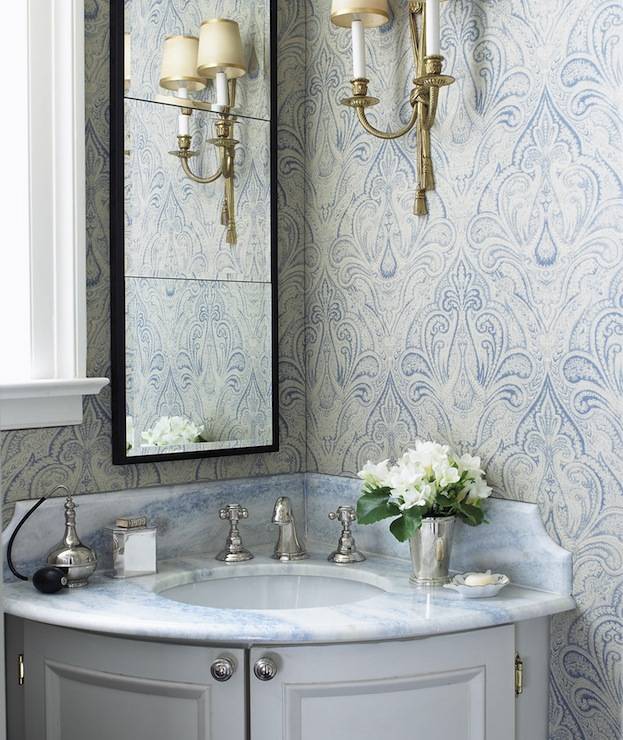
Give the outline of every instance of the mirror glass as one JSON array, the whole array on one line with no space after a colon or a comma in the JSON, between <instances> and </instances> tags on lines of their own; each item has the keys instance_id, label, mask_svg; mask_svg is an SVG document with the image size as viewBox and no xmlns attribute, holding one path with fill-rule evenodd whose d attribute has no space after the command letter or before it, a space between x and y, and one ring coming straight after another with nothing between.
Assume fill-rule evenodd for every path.
<instances>
[{"instance_id":1,"label":"mirror glass","mask_svg":"<svg viewBox=\"0 0 623 740\"><path fill-rule=\"evenodd\" d=\"M126 0L112 5L111 29L112 133L111 199L113 314L113 392L114 462L166 459L276 450L275 284L274 129L270 117L274 91L271 75L271 2L240 0Z\"/></svg>"}]
</instances>

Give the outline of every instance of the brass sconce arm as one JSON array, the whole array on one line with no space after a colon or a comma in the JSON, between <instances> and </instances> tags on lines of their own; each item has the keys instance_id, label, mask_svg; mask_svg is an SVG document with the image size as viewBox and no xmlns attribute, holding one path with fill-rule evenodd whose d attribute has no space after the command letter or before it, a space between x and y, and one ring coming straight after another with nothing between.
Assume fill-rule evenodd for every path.
<instances>
[{"instance_id":1,"label":"brass sconce arm","mask_svg":"<svg viewBox=\"0 0 623 740\"><path fill-rule=\"evenodd\" d=\"M424 215L428 213L426 198L426 192L435 189L431 148L430 132L436 118L440 88L451 84L455 81L453 77L442 74L444 57L439 54L426 54L426 10L424 0L409 0L409 18L413 59L416 74L409 99L412 110L411 118L406 125L394 132L379 130L367 120L366 109L379 103L378 99L367 94L369 80L362 77L352 80L352 96L341 100L342 104L355 109L358 120L366 132L382 140L395 140L407 134L415 127L417 132L417 153L418 185L413 212L417 215ZM418 28L418 17L422 18Z\"/></svg>"},{"instance_id":2,"label":"brass sconce arm","mask_svg":"<svg viewBox=\"0 0 623 740\"><path fill-rule=\"evenodd\" d=\"M202 184L209 184L216 181L223 175L223 171L220 167L213 175L205 177L198 176L192 172L187 158L182 158L182 166L183 170L187 177L197 183Z\"/></svg>"},{"instance_id":3,"label":"brass sconce arm","mask_svg":"<svg viewBox=\"0 0 623 740\"><path fill-rule=\"evenodd\" d=\"M413 107L411 117L408 123L396 132L385 132L378 129L371 124L368 120L365 112L366 108L374 106L379 102L378 99L368 96L367 91L369 81L365 79L352 80L353 92L353 96L342 100L342 104L354 108L356 111L358 119L364 129L372 135L380 139L389 140L400 138L410 132L416 124L418 116L418 106L412 101L411 103Z\"/></svg>"},{"instance_id":4,"label":"brass sconce arm","mask_svg":"<svg viewBox=\"0 0 623 740\"><path fill-rule=\"evenodd\" d=\"M190 135L181 135L177 137L178 141L178 150L173 150L169 153L174 156L179 158L185 175L195 182L201 184L209 184L219 179L223 174L222 164L213 175L207 176L199 176L192 172L189 162L190 157L196 156L197 152L190 149L192 138Z\"/></svg>"},{"instance_id":5,"label":"brass sconce arm","mask_svg":"<svg viewBox=\"0 0 623 740\"><path fill-rule=\"evenodd\" d=\"M224 181L224 197L221 215L221 224L227 228L226 243L233 245L237 243L237 235L234 198L235 150L238 140L232 138L235 117L225 113L220 113L215 125L217 136L207 141L216 147L219 153L219 166L215 173L207 176L201 176L194 173L190 167L189 160L198 153L191 149L192 135L177 135L178 149L169 153L180 160L183 171L188 178L199 184L211 184L222 177Z\"/></svg>"}]
</instances>

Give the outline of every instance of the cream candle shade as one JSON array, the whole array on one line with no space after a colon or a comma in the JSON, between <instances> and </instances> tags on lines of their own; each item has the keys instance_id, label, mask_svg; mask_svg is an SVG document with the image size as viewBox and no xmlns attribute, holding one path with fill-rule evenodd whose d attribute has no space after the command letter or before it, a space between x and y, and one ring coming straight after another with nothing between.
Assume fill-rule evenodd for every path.
<instances>
[{"instance_id":1,"label":"cream candle shade","mask_svg":"<svg viewBox=\"0 0 623 740\"><path fill-rule=\"evenodd\" d=\"M166 36L164 44L161 71L160 86L168 90L179 91L182 87L192 92L201 90L206 87L206 82L197 71L197 57L199 41L197 37L185 35Z\"/></svg>"},{"instance_id":2,"label":"cream candle shade","mask_svg":"<svg viewBox=\"0 0 623 740\"><path fill-rule=\"evenodd\" d=\"M224 72L228 78L237 78L243 76L246 72L246 67L238 22L232 20L219 18L205 21L201 24L198 54L198 74L203 77L210 78L215 78L218 72Z\"/></svg>"},{"instance_id":3,"label":"cream candle shade","mask_svg":"<svg viewBox=\"0 0 623 740\"><path fill-rule=\"evenodd\" d=\"M333 0L331 11L331 21L337 26L350 28L353 21L357 20L361 21L365 27L377 27L383 25L389 21L390 17L389 9L387 0Z\"/></svg>"}]
</instances>

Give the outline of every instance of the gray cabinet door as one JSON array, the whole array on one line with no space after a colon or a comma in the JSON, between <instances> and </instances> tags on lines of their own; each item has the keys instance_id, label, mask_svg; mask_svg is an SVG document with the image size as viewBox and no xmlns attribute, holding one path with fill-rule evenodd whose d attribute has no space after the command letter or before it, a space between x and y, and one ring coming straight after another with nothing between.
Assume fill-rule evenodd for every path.
<instances>
[{"instance_id":1,"label":"gray cabinet door","mask_svg":"<svg viewBox=\"0 0 623 740\"><path fill-rule=\"evenodd\" d=\"M26 740L221 740L245 740L246 724L245 706L244 651L146 642L93 634L28 622L25 627L26 695ZM237 668L230 680L219 683L212 678L210 668L213 661L224 654L236 660Z\"/></svg>"},{"instance_id":2,"label":"gray cabinet door","mask_svg":"<svg viewBox=\"0 0 623 740\"><path fill-rule=\"evenodd\" d=\"M291 647L251 651L251 667L260 657L269 656L277 663L278 673L271 681L261 681L251 675L251 740L411 740L510 740L514 739L514 626L504 626L474 632L399 642L325 646Z\"/></svg>"}]
</instances>

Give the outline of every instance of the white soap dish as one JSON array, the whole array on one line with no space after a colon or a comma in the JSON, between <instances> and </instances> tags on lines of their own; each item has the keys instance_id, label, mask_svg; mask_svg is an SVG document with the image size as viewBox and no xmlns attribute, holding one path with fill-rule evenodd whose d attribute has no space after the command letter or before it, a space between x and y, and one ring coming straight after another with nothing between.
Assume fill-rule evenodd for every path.
<instances>
[{"instance_id":1,"label":"white soap dish","mask_svg":"<svg viewBox=\"0 0 623 740\"><path fill-rule=\"evenodd\" d=\"M464 573L454 576L451 582L443 586L458 592L462 598L486 598L495 596L510 582L509 578L503 574L492 574L488 570L486 574L471 572ZM489 575L495 581L485 585L469 585L464 582L470 576L480 576L483 575Z\"/></svg>"}]
</instances>

